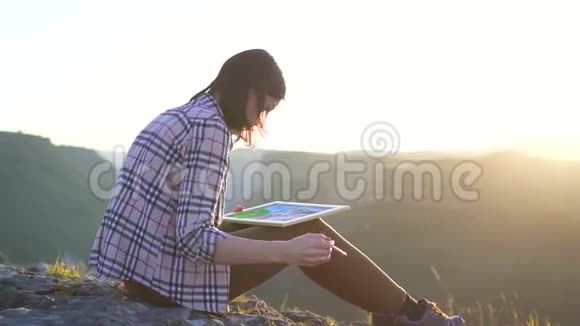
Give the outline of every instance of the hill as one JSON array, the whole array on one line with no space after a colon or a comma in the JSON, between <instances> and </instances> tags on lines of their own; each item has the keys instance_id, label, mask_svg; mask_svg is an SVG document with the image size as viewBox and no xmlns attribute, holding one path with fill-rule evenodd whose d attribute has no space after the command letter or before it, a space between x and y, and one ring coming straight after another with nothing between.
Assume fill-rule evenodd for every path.
<instances>
[{"instance_id":1,"label":"hill","mask_svg":"<svg viewBox=\"0 0 580 326\"><path fill-rule=\"evenodd\" d=\"M476 307L486 301L493 307L504 307L507 301L525 315L537 309L541 315L568 325L578 322L574 299L580 295L580 262L577 258L580 242L577 233L580 228L580 202L575 199L580 191L580 162L543 159L514 151L483 153L418 153L402 154L382 160L370 158L360 152L332 154L255 150L235 150L231 155L232 169L228 187L227 211L239 203L249 206L277 199L349 204L353 208L349 212L326 219L414 295L427 297L441 303L449 312L457 305ZM47 138L18 134L0 133L0 161L2 165L0 191L2 226L0 230L0 249L15 261L53 260L58 251L70 253L84 262L106 204L91 194L86 182L90 169L101 160L98 154L90 150L52 145ZM344 320L362 319L364 313L318 289L295 269L291 268L252 292L275 306L285 304L299 306Z\"/></svg>"},{"instance_id":2,"label":"hill","mask_svg":"<svg viewBox=\"0 0 580 326\"><path fill-rule=\"evenodd\" d=\"M39 260L53 260L60 253L80 260L87 257L99 223L106 206L105 202L92 195L88 183L88 177L93 166L103 160L96 152L87 149L53 145L48 138L24 134L0 132L0 181L0 212L2 227L0 227L0 249L14 262L29 262ZM111 180L104 177L101 181L105 185L110 186Z\"/></svg>"},{"instance_id":3,"label":"hill","mask_svg":"<svg viewBox=\"0 0 580 326\"><path fill-rule=\"evenodd\" d=\"M509 297L516 301L518 306L528 311L537 309L566 325L578 320L572 303L567 298L580 296L580 262L575 258L580 250L580 238L576 235L580 229L580 203L575 199L580 191L580 162L552 160L532 157L517 151L492 152L475 157L440 156L435 159L407 157L403 154L383 161L368 158L363 153L344 153L350 163L361 163L365 171L348 174L341 183L339 176L348 166L333 154L321 154L266 151L261 154L262 173L268 178L272 163L283 162L291 178L290 186L284 184L283 177L273 176L270 183L235 178L234 183L252 184L253 192L250 201L239 193L234 193L229 203L244 203L249 206L262 201L280 199L299 200L300 190L308 186L309 172L313 165L327 163L331 171L317 177L318 188L309 201L349 204L353 208L349 212L326 219L413 294L428 297L441 302L449 302L450 298L467 305L487 302L500 306ZM289 269L253 292L275 304L286 300L291 304L300 303L317 311L343 318L362 314L357 309L332 297L323 290L318 289L295 269ZM468 186L458 187L453 185L454 175L462 171L462 166L479 173L478 178ZM355 189L356 181L365 185L362 195L351 199L340 195L341 189ZM384 197L379 199L376 189L377 174L373 172L377 165L383 170ZM460 196L463 190L478 192L474 200ZM231 168L244 171L250 162L239 161ZM401 170L410 171L401 180L396 177ZM284 198L284 189L291 189L291 198ZM270 198L264 189L271 187L274 191ZM423 196L418 199L412 197L416 189ZM441 199L433 200L433 193L441 193ZM432 176L439 176L441 181L436 183Z\"/></svg>"}]
</instances>

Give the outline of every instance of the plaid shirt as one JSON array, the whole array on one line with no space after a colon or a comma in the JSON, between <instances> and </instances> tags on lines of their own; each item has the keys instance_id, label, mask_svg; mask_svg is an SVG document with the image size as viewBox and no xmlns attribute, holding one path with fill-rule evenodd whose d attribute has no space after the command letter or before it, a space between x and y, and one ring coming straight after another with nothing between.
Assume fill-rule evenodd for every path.
<instances>
[{"instance_id":1,"label":"plaid shirt","mask_svg":"<svg viewBox=\"0 0 580 326\"><path fill-rule=\"evenodd\" d=\"M129 150L117 180L102 222L98 229L89 260L89 267L96 267L96 277L132 280L146 285L172 300L191 309L219 313L228 312L230 266L212 263L218 239L225 238L228 234L218 229L224 212L224 198L227 174L229 167L229 152L233 145L230 133L223 119L223 113L211 95L203 94L195 100L182 106L165 111L148 124L138 135Z\"/></svg>"}]
</instances>

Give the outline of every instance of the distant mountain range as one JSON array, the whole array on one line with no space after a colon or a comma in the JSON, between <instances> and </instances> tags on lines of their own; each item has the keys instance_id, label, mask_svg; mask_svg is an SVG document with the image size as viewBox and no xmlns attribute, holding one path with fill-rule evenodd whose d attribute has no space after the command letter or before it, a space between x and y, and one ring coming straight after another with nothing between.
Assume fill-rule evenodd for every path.
<instances>
[{"instance_id":1,"label":"distant mountain range","mask_svg":"<svg viewBox=\"0 0 580 326\"><path fill-rule=\"evenodd\" d=\"M417 296L425 296L445 303L451 294L457 301L468 305L480 301L506 305L498 301L516 297L523 310L537 310L566 326L577 320L574 298L580 297L580 236L580 162L535 158L514 150L467 155L463 153L404 153L381 160L368 157L362 152L328 154L244 149L232 151L232 164L227 209L238 203L248 206L279 199L349 204L352 208L349 212L327 218L329 222L387 271L392 277ZM91 194L88 178L95 165L103 168L103 154L91 150L53 145L47 138L13 133L0 133L0 224L0 250L17 263L53 259L60 252L86 261L86 257L107 203ZM283 302L288 306L296 305L343 319L359 319L360 311L316 288L295 269L290 269L254 292L275 306ZM108 173L99 178L104 189L110 189L115 173ZM361 182L366 183L360 196L347 198L356 187ZM362 165L364 172L353 172L350 164ZM477 179L469 180L469 171L479 171ZM327 167L329 171L318 173L312 167ZM413 199L416 189L422 199ZM317 191L309 192L303 190L315 187Z\"/></svg>"},{"instance_id":2,"label":"distant mountain range","mask_svg":"<svg viewBox=\"0 0 580 326\"><path fill-rule=\"evenodd\" d=\"M104 160L95 151L67 146L54 146L47 138L17 133L0 132L0 204L1 225L0 230L0 251L4 252L14 262L29 262L39 260L54 260L58 254L79 260L87 257L99 223L107 203L91 195L88 185L88 177L91 168ZM104 186L110 187L112 178L104 176L101 180Z\"/></svg>"}]
</instances>

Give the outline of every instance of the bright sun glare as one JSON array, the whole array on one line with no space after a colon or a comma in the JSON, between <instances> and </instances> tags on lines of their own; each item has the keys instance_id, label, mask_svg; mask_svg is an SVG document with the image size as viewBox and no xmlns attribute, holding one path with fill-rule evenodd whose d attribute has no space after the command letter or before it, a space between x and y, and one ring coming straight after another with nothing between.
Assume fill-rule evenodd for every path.
<instances>
[{"instance_id":1,"label":"bright sun glare","mask_svg":"<svg viewBox=\"0 0 580 326\"><path fill-rule=\"evenodd\" d=\"M420 2L351 2L321 1L310 3L307 10L293 2L179 2L105 1L97 3L59 0L51 2L37 1L35 5L17 1L0 3L0 36L4 49L0 54L0 87L4 90L0 103L3 113L0 130L22 131L51 138L52 142L111 151L116 145L129 146L135 136L151 119L164 110L182 104L214 77L224 60L238 51L258 47L270 51L283 69L288 88L287 98L273 113L268 122L268 137L259 143L262 148L327 152L360 149L361 138L367 126L378 121L388 122L397 129L401 151L478 150L513 146L543 155L562 157L579 157L580 129L575 124L575 112L580 106L580 74L579 9L577 2L487 1L483 3L456 1Z\"/></svg>"}]
</instances>

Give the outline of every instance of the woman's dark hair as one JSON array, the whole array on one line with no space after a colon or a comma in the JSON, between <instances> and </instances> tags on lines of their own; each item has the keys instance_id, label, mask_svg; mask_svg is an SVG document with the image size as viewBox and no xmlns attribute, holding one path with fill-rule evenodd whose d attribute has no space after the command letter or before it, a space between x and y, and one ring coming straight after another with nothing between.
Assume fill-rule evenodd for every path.
<instances>
[{"instance_id":1,"label":"woman's dark hair","mask_svg":"<svg viewBox=\"0 0 580 326\"><path fill-rule=\"evenodd\" d=\"M224 115L224 119L228 128L237 134L237 140L242 139L248 144L252 144L252 133L257 129L261 132L263 128L263 118L269 108L265 107L265 96L268 95L278 100L284 99L286 91L285 82L281 71L273 57L267 51L260 49L251 49L239 53L231 57L225 62L216 78L205 88L192 97L190 101L205 93L214 95L219 93L219 103ZM258 108L258 125L251 125L246 116L246 106L249 89L255 90Z\"/></svg>"}]
</instances>

